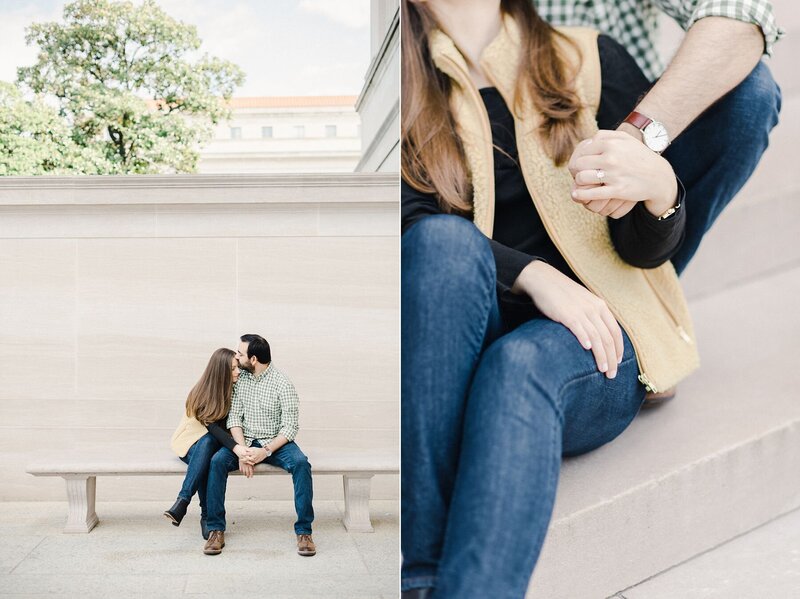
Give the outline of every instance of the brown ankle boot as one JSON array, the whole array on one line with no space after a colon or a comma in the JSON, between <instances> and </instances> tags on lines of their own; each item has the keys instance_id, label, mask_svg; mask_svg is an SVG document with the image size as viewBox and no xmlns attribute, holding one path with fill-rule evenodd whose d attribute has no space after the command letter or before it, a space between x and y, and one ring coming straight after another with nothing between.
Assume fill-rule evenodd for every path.
<instances>
[{"instance_id":1,"label":"brown ankle boot","mask_svg":"<svg viewBox=\"0 0 800 599\"><path fill-rule=\"evenodd\" d=\"M225 545L224 538L224 532L216 530L210 531L208 540L205 545L203 552L207 555L216 555L221 553L222 549Z\"/></svg>"},{"instance_id":2,"label":"brown ankle boot","mask_svg":"<svg viewBox=\"0 0 800 599\"><path fill-rule=\"evenodd\" d=\"M316 553L316 549L311 534L302 534L297 536L297 551L299 555L304 556L314 556Z\"/></svg>"},{"instance_id":3,"label":"brown ankle boot","mask_svg":"<svg viewBox=\"0 0 800 599\"><path fill-rule=\"evenodd\" d=\"M642 407L647 408L654 407L669 401L676 397L677 387L673 387L665 391L656 393L650 392L647 393Z\"/></svg>"}]
</instances>

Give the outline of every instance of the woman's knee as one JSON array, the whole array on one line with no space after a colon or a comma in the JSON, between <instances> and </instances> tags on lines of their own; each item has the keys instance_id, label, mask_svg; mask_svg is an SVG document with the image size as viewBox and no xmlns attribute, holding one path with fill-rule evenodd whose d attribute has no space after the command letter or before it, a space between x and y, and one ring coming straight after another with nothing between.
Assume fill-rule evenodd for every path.
<instances>
[{"instance_id":1,"label":"woman's knee","mask_svg":"<svg viewBox=\"0 0 800 599\"><path fill-rule=\"evenodd\" d=\"M216 451L220 447L218 443L211 433L205 433L196 443L197 448L201 450L207 451L211 450Z\"/></svg>"},{"instance_id":2,"label":"woman's knee","mask_svg":"<svg viewBox=\"0 0 800 599\"><path fill-rule=\"evenodd\" d=\"M225 448L222 448L214 453L210 461L210 469L218 471L224 470L227 473L232 457L235 458L234 454Z\"/></svg>"},{"instance_id":3,"label":"woman's knee","mask_svg":"<svg viewBox=\"0 0 800 599\"><path fill-rule=\"evenodd\" d=\"M519 330L500 338L489 347L481 361L479 373L487 379L488 384L492 385L499 391L494 395L499 406L512 410L521 415L527 414L531 417L541 418L543 412L551 412L558 421L563 421L563 414L558 395L559 374L554 355L541 338L531 335L516 334Z\"/></svg>"},{"instance_id":4,"label":"woman's knee","mask_svg":"<svg viewBox=\"0 0 800 599\"><path fill-rule=\"evenodd\" d=\"M495 265L488 240L471 221L461 217L452 215L433 215L421 219L402 235L402 261L404 273L410 274L414 281L423 278L457 280L463 279L470 280L481 279L494 285L495 277Z\"/></svg>"}]
</instances>

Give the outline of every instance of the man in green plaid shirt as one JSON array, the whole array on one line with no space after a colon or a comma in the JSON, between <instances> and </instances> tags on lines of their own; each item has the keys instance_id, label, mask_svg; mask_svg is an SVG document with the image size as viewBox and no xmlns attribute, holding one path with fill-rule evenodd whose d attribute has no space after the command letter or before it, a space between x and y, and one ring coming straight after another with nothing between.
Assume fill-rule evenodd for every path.
<instances>
[{"instance_id":1,"label":"man in green plaid shirt","mask_svg":"<svg viewBox=\"0 0 800 599\"><path fill-rule=\"evenodd\" d=\"M702 238L722 211L750 177L767 146L769 132L777 124L781 101L780 91L761 56L770 54L783 33L776 24L771 3L766 0L533 0L539 14L554 25L588 26L597 29L622 44L642 71L641 81L631 82L633 97L641 97L627 117L621 116L618 130L630 134L667 159L686 188L686 231L684 243L671 261L680 275L697 250ZM669 65L664 69L655 45L659 13L667 14L686 30L686 35ZM584 204L589 210L620 219L635 203L613 199L592 201ZM588 149L584 143L575 150L573 161Z\"/></svg>"},{"instance_id":2,"label":"man in green plaid shirt","mask_svg":"<svg viewBox=\"0 0 800 599\"><path fill-rule=\"evenodd\" d=\"M685 30L690 30L695 23L707 17L721 17L754 25L761 30L763 49L766 54L771 55L773 46L782 33L776 25L771 3L765 0L534 0L538 13L553 25L568 25L592 27L613 38L624 46L637 62L644 73L651 80L658 78L664 70L661 58L656 49L659 13L664 13L672 18ZM736 48L732 43L727 49ZM752 53L749 60L754 63ZM734 24L734 30L740 28ZM736 59L731 55L726 58Z\"/></svg>"},{"instance_id":3,"label":"man in green plaid shirt","mask_svg":"<svg viewBox=\"0 0 800 599\"><path fill-rule=\"evenodd\" d=\"M313 556L316 552L311 526L314 518L311 467L306 457L294 440L299 428L299 398L292 382L273 365L269 343L260 335L249 334L241 336L237 356L241 372L234 389L226 426L237 443L256 449L253 461L241 460L224 446L213 456L209 470L207 489L207 528L218 532L212 536L218 546L210 548L217 554L224 544L225 517L224 500L228 472L239 469L248 478L252 477L254 465L263 461L288 471L292 476L297 517L294 527L297 538L297 552L303 556Z\"/></svg>"},{"instance_id":4,"label":"man in green plaid shirt","mask_svg":"<svg viewBox=\"0 0 800 599\"><path fill-rule=\"evenodd\" d=\"M763 54L771 55L773 47L783 33L777 26L770 1L764 0L533 0L539 14L552 24L591 27L609 36L625 48L641 70L641 76L630 80L629 97L640 98L627 117L620 113L618 130L631 135L666 158L685 187L686 230L684 240L672 263L680 275L696 252L703 237L723 210L750 177L767 147L769 133L778 122L781 100L780 91L767 66L760 60ZM665 71L655 44L660 12L672 18L687 32L680 46ZM584 202L587 209L616 219L623 216L636 204L615 199ZM569 166L576 175L575 164L582 155L592 151L585 143L576 148ZM648 394L648 402L653 403L674 397L674 389L658 394ZM612 67L604 63L601 55L601 70ZM672 214L682 206L671 208Z\"/></svg>"}]
</instances>

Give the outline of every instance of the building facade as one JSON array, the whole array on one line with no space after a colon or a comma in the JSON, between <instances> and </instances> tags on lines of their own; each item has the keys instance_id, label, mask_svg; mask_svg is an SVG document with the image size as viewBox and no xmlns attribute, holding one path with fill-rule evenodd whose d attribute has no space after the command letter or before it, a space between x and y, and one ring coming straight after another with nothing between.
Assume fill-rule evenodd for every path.
<instances>
[{"instance_id":1,"label":"building facade","mask_svg":"<svg viewBox=\"0 0 800 599\"><path fill-rule=\"evenodd\" d=\"M400 61L399 0L371 0L371 62L365 78L365 83L355 105L362 122L362 155L355 170L370 172L399 172L400 142Z\"/></svg>"},{"instance_id":2,"label":"building facade","mask_svg":"<svg viewBox=\"0 0 800 599\"><path fill-rule=\"evenodd\" d=\"M355 109L356 96L292 96L286 97L258 97L232 98L229 103L232 113L231 120L216 125L211 141L201 150L198 172L204 174L239 173L302 173L353 172L359 161L361 150L360 118Z\"/></svg>"}]
</instances>

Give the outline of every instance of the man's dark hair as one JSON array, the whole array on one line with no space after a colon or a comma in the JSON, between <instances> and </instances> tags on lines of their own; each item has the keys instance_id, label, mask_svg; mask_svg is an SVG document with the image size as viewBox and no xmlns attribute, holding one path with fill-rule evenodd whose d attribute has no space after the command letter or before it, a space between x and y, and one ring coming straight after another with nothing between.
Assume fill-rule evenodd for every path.
<instances>
[{"instance_id":1,"label":"man's dark hair","mask_svg":"<svg viewBox=\"0 0 800 599\"><path fill-rule=\"evenodd\" d=\"M248 358L255 356L260 364L267 364L271 362L271 353L270 346L266 339L259 335L255 334L245 334L240 337L240 341L248 343L247 354Z\"/></svg>"}]
</instances>

